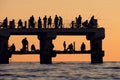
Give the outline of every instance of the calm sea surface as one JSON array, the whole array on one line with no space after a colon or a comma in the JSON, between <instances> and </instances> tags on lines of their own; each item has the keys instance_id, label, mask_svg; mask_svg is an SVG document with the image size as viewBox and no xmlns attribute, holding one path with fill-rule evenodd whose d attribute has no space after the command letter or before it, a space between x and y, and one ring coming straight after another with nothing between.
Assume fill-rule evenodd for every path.
<instances>
[{"instance_id":1,"label":"calm sea surface","mask_svg":"<svg viewBox=\"0 0 120 80\"><path fill-rule=\"evenodd\" d=\"M87 62L57 62L50 65L40 64L36 62L24 63L11 62L10 64L0 64L0 80L120 80L120 62L106 62L103 64L96 64L98 65L91 64Z\"/></svg>"}]
</instances>

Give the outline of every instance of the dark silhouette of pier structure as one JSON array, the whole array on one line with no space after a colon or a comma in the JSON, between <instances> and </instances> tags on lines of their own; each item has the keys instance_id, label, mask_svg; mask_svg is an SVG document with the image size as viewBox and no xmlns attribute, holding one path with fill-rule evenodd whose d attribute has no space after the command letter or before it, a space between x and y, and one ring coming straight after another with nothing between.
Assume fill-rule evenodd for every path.
<instances>
[{"instance_id":1,"label":"dark silhouette of pier structure","mask_svg":"<svg viewBox=\"0 0 120 80\"><path fill-rule=\"evenodd\" d=\"M103 49L102 51L102 41L105 37L105 29L103 28L97 28L92 26L95 26L97 20L94 21L96 22L92 22L91 20L91 25L89 25L90 28L85 28L87 27L88 27L88 22L86 20L83 25L84 26L86 27L84 28L74 28L73 23L71 28L56 28L58 27L52 28L6 28L6 26L5 24L5 28L1 28L0 31L0 64L8 64L9 62L9 58L13 57L12 56L12 54L22 54L20 53L27 54L39 54L40 56L40 63L43 64L50 64L52 63L52 59L54 56L55 58L57 54L91 54L91 63L103 63L104 51ZM55 38L59 35L62 36L66 35L75 36L75 35L80 36L86 36L86 39L90 41L90 50L86 51L85 48L85 44L83 43L81 48L81 52L80 50L78 51L75 50L69 51L64 50L62 51L53 50L54 46L54 43L53 45L52 40L57 39ZM9 37L12 35L37 35L37 36L40 41L40 49L35 51L27 51L23 52L19 51L10 51L8 48L8 43ZM64 46L66 46L65 43ZM14 49L14 44L13 47ZM94 18L93 16L92 18Z\"/></svg>"},{"instance_id":2,"label":"dark silhouette of pier structure","mask_svg":"<svg viewBox=\"0 0 120 80\"><path fill-rule=\"evenodd\" d=\"M91 63L103 63L104 50L103 52L102 47L102 38L103 40L105 36L104 29L104 28L88 29L74 29L70 28L54 29L35 29L37 28L31 29L32 28L28 29L1 29L0 32L0 63L9 63L9 58L10 58L12 54L18 54L16 53L20 54L19 53L21 54L21 52L16 52L12 53L8 51L8 42L10 35L37 35L39 40L40 40L40 51L36 51L36 54L40 54L40 62L41 64L45 64L52 63L52 57L56 57L56 54L73 53L75 54L86 53L91 54ZM72 51L74 52L68 51L53 51L52 47L50 46L53 46L52 40L53 40L59 35L72 35L70 36L79 35L77 36L82 35L86 35L86 39L89 40L90 40L90 44L91 50L87 51ZM30 51L28 54L32 54Z\"/></svg>"}]
</instances>

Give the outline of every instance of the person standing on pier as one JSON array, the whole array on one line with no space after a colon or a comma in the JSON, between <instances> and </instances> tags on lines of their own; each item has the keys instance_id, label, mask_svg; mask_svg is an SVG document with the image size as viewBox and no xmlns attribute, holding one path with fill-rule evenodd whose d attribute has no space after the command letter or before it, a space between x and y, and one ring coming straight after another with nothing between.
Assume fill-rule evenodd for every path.
<instances>
[{"instance_id":1,"label":"person standing on pier","mask_svg":"<svg viewBox=\"0 0 120 80\"><path fill-rule=\"evenodd\" d=\"M34 18L33 14L28 21L29 23L28 24L28 28L35 28Z\"/></svg>"},{"instance_id":2,"label":"person standing on pier","mask_svg":"<svg viewBox=\"0 0 120 80\"><path fill-rule=\"evenodd\" d=\"M77 19L77 28L81 28L81 26L82 18L80 14L79 17Z\"/></svg>"},{"instance_id":3,"label":"person standing on pier","mask_svg":"<svg viewBox=\"0 0 120 80\"><path fill-rule=\"evenodd\" d=\"M79 18L75 17L75 28L78 28L78 19Z\"/></svg>"},{"instance_id":4,"label":"person standing on pier","mask_svg":"<svg viewBox=\"0 0 120 80\"><path fill-rule=\"evenodd\" d=\"M81 45L81 51L85 51L86 49L86 45L85 47L84 41Z\"/></svg>"},{"instance_id":5,"label":"person standing on pier","mask_svg":"<svg viewBox=\"0 0 120 80\"><path fill-rule=\"evenodd\" d=\"M71 28L74 28L74 24L75 24L73 20L71 23Z\"/></svg>"},{"instance_id":6,"label":"person standing on pier","mask_svg":"<svg viewBox=\"0 0 120 80\"><path fill-rule=\"evenodd\" d=\"M48 29L50 25L50 29L52 24L52 20L51 15L48 19Z\"/></svg>"},{"instance_id":7,"label":"person standing on pier","mask_svg":"<svg viewBox=\"0 0 120 80\"><path fill-rule=\"evenodd\" d=\"M59 27L62 28L63 26L63 20L61 16L59 16Z\"/></svg>"},{"instance_id":8,"label":"person standing on pier","mask_svg":"<svg viewBox=\"0 0 120 80\"><path fill-rule=\"evenodd\" d=\"M43 22L44 25L44 28L46 28L47 23L47 19L46 14L44 18L43 19L44 24Z\"/></svg>"},{"instance_id":9,"label":"person standing on pier","mask_svg":"<svg viewBox=\"0 0 120 80\"><path fill-rule=\"evenodd\" d=\"M5 28L8 28L8 21L7 16L3 21L2 25L4 29Z\"/></svg>"},{"instance_id":10,"label":"person standing on pier","mask_svg":"<svg viewBox=\"0 0 120 80\"><path fill-rule=\"evenodd\" d=\"M18 24L18 28L22 28L23 27L23 23L21 19L19 19Z\"/></svg>"},{"instance_id":11,"label":"person standing on pier","mask_svg":"<svg viewBox=\"0 0 120 80\"><path fill-rule=\"evenodd\" d=\"M38 28L42 28L42 22L40 17L39 16L38 23Z\"/></svg>"},{"instance_id":12,"label":"person standing on pier","mask_svg":"<svg viewBox=\"0 0 120 80\"><path fill-rule=\"evenodd\" d=\"M75 40L73 43L73 49L75 52Z\"/></svg>"},{"instance_id":13,"label":"person standing on pier","mask_svg":"<svg viewBox=\"0 0 120 80\"><path fill-rule=\"evenodd\" d=\"M34 28L35 28L34 16L32 14L31 21L31 27Z\"/></svg>"},{"instance_id":14,"label":"person standing on pier","mask_svg":"<svg viewBox=\"0 0 120 80\"><path fill-rule=\"evenodd\" d=\"M90 28L97 28L98 26L97 19L94 18L94 16L92 16L89 22Z\"/></svg>"},{"instance_id":15,"label":"person standing on pier","mask_svg":"<svg viewBox=\"0 0 120 80\"><path fill-rule=\"evenodd\" d=\"M55 28L58 28L58 23L59 19L57 15L56 15L54 19L54 22Z\"/></svg>"},{"instance_id":16,"label":"person standing on pier","mask_svg":"<svg viewBox=\"0 0 120 80\"><path fill-rule=\"evenodd\" d=\"M25 52L28 51L28 41L26 37L22 40L22 44L23 46L21 50L21 51Z\"/></svg>"},{"instance_id":17,"label":"person standing on pier","mask_svg":"<svg viewBox=\"0 0 120 80\"><path fill-rule=\"evenodd\" d=\"M15 20L13 18L13 20L9 22L9 28L14 29L15 27Z\"/></svg>"},{"instance_id":18,"label":"person standing on pier","mask_svg":"<svg viewBox=\"0 0 120 80\"><path fill-rule=\"evenodd\" d=\"M64 51L66 51L66 41L63 42Z\"/></svg>"},{"instance_id":19,"label":"person standing on pier","mask_svg":"<svg viewBox=\"0 0 120 80\"><path fill-rule=\"evenodd\" d=\"M24 27L22 28L26 29L27 27L27 21L24 21Z\"/></svg>"}]
</instances>

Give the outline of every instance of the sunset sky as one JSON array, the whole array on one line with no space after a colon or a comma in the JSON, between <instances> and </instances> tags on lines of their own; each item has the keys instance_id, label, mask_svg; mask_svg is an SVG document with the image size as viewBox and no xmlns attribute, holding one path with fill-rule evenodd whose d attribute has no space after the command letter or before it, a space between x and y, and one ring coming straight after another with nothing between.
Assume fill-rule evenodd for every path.
<instances>
[{"instance_id":1,"label":"sunset sky","mask_svg":"<svg viewBox=\"0 0 120 80\"><path fill-rule=\"evenodd\" d=\"M105 55L104 60L107 61L120 61L120 38L120 0L0 0L0 23L6 17L8 17L8 21L9 20L15 19L17 24L18 19L22 19L23 21L28 20L28 18L33 14L37 22L37 20L39 16L42 18L45 16L43 15L47 15L47 17L52 16L53 19L55 15L56 14L63 17L63 21L65 26L68 27L71 20L75 20L75 16L76 17L79 15L81 15L83 19L82 21L89 19L93 15L98 19L99 25L100 27L104 27L106 32L105 31L106 36L104 40L103 41L103 50L105 50ZM53 48L59 50L63 50L63 48L62 44L65 39L67 41L67 45L75 41L77 45L76 46L77 51L80 47L80 44L84 41L86 44L88 50L89 48L89 41L86 40L85 36L81 37L77 36L67 36L63 37L59 36L53 43L55 43L55 48ZM59 55L53 60L64 61L86 61L84 60L90 61L90 55ZM32 55L34 56L28 55L27 56L20 56L22 57L17 56L13 56L11 60L12 61L18 61L23 60L24 57L25 57L26 60L24 61L37 61L39 60L39 56L37 55ZM22 47L21 40L26 36L11 36L9 40L9 44L10 46L14 42L18 50ZM37 49L39 48L39 42L37 38L37 36L28 36L27 38L29 42L29 46L33 43L35 44Z\"/></svg>"}]
</instances>

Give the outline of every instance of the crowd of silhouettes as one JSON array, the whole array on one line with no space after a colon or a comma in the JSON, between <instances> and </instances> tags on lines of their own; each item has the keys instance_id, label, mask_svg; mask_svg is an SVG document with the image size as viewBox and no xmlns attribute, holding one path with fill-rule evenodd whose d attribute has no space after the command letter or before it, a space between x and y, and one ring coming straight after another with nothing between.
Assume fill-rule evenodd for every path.
<instances>
[{"instance_id":1,"label":"crowd of silhouettes","mask_svg":"<svg viewBox=\"0 0 120 80\"><path fill-rule=\"evenodd\" d=\"M66 41L64 41L63 44L64 51L75 51L75 42L69 44L67 48L66 47ZM83 42L80 47L80 51L86 51L86 46L84 42Z\"/></svg>"},{"instance_id":2,"label":"crowd of silhouettes","mask_svg":"<svg viewBox=\"0 0 120 80\"><path fill-rule=\"evenodd\" d=\"M87 20L86 19L83 23L82 21L82 17L80 15L74 19L76 20L74 21L72 21L71 24L71 28L97 28L98 27L98 23L97 19L93 18L95 17L93 15L89 21Z\"/></svg>"},{"instance_id":3,"label":"crowd of silhouettes","mask_svg":"<svg viewBox=\"0 0 120 80\"><path fill-rule=\"evenodd\" d=\"M76 46L71 43L69 44L67 48L66 47L66 41L63 42L64 51L75 51L74 46Z\"/></svg>"},{"instance_id":4,"label":"crowd of silhouettes","mask_svg":"<svg viewBox=\"0 0 120 80\"><path fill-rule=\"evenodd\" d=\"M22 42L22 47L20 51L22 52L26 52L30 50L28 50L28 44L29 46L28 41L26 37L23 39L22 38L21 44ZM14 43L8 48L9 52L14 53L15 53L16 49L15 45L14 44ZM33 43L31 46L31 51L34 51L32 52L36 51L35 45Z\"/></svg>"},{"instance_id":5,"label":"crowd of silhouettes","mask_svg":"<svg viewBox=\"0 0 120 80\"><path fill-rule=\"evenodd\" d=\"M67 48L66 45L67 47L66 42L65 40L63 43L64 51L75 51L75 42L69 44ZM22 47L20 51L22 52L26 52L30 50L28 50L28 44L29 46L27 38L25 37L26 38L22 39L21 44L22 42ZM16 51L16 48L14 44L13 44L9 47L9 51L13 53ZM85 51L86 49L86 48L84 41L81 45L80 49L81 51ZM31 51L34 51L32 52L36 51L36 49L34 44L32 44L31 47ZM50 51L51 50L53 50L54 46L52 43Z\"/></svg>"},{"instance_id":6,"label":"crowd of silhouettes","mask_svg":"<svg viewBox=\"0 0 120 80\"><path fill-rule=\"evenodd\" d=\"M26 28L24 29L29 28L63 28L63 18L61 16L55 15L54 20L55 21L53 21L51 16L48 17L45 15L42 20L40 16L36 22L35 19L33 15L28 19L28 22L26 21L23 22L20 18L17 23L18 26L16 27L15 23L15 19L12 19L12 20L8 22L8 18L6 17L1 23L0 27L7 28L13 28L11 29L16 28ZM93 18L95 17L93 15L90 20L86 20L82 22L82 18L80 14L78 17L75 17L75 20L71 21L70 26L71 24L70 28L97 28L98 27L98 23L97 19Z\"/></svg>"}]
</instances>

